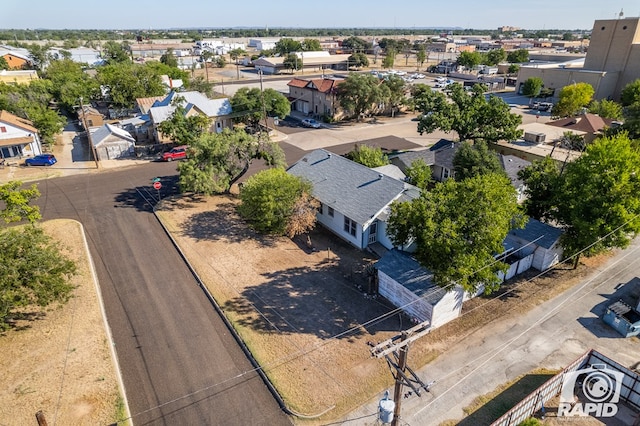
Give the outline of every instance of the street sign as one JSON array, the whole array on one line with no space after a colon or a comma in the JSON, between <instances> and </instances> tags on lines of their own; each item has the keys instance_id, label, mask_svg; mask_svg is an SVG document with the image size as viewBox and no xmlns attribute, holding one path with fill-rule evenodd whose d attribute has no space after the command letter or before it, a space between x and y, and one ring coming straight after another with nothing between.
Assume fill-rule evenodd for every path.
<instances>
[{"instance_id":1,"label":"street sign","mask_svg":"<svg viewBox=\"0 0 640 426\"><path fill-rule=\"evenodd\" d=\"M160 190L162 186L161 182L157 181L156 180L153 184L154 189L159 190Z\"/></svg>"}]
</instances>

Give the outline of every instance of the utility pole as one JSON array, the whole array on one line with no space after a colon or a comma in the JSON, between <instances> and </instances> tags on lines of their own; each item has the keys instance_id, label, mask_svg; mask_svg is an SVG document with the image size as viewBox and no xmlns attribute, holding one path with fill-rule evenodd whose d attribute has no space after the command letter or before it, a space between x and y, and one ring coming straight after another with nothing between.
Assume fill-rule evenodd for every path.
<instances>
[{"instance_id":1,"label":"utility pole","mask_svg":"<svg viewBox=\"0 0 640 426\"><path fill-rule=\"evenodd\" d=\"M267 114L263 90L263 72L261 68L258 71L260 79L260 86L261 100L263 112L264 122L265 129L267 129L267 139L268 137L268 127Z\"/></svg>"},{"instance_id":2,"label":"utility pole","mask_svg":"<svg viewBox=\"0 0 640 426\"><path fill-rule=\"evenodd\" d=\"M385 357L388 365L395 380L394 393L394 415L391 426L398 426L401 412L401 402L403 397L408 397L414 393L418 396L421 396L421 390L429 392L430 387L435 381L425 384L410 367L407 366L407 358L410 343L427 334L432 330L427 321L413 327L387 340L376 345L370 343L372 355L378 358ZM403 395L403 386L407 386L412 389L407 394Z\"/></svg>"},{"instance_id":3,"label":"utility pole","mask_svg":"<svg viewBox=\"0 0 640 426\"><path fill-rule=\"evenodd\" d=\"M92 139L91 133L87 124L86 116L86 112L84 109L83 98L81 95L79 98L80 104L81 114L82 112L83 125L87 134L88 142L90 146L95 164L97 170L99 167L97 153L94 145Z\"/></svg>"}]
</instances>

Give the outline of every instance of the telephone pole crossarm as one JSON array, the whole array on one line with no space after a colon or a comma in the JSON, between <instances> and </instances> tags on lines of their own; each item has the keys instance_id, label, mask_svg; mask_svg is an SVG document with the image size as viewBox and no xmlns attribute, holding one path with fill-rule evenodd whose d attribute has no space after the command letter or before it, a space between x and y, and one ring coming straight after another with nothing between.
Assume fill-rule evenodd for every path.
<instances>
[{"instance_id":1,"label":"telephone pole crossarm","mask_svg":"<svg viewBox=\"0 0 640 426\"><path fill-rule=\"evenodd\" d=\"M419 396L421 396L420 392L421 388L428 392L430 384L428 385L423 382L409 366L405 365L405 370L409 372L410 376L406 374L402 370L398 364L399 361L397 353L394 352L393 354L396 361L391 360L389 355L385 356L390 369L393 376L396 381L400 381L403 385L408 386Z\"/></svg>"},{"instance_id":2,"label":"telephone pole crossarm","mask_svg":"<svg viewBox=\"0 0 640 426\"><path fill-rule=\"evenodd\" d=\"M409 344L430 332L431 328L428 322L423 322L402 333L395 336L372 347L371 350L372 355L378 358L382 358L390 353L395 352L404 346ZM403 334L405 334L404 339Z\"/></svg>"}]
</instances>

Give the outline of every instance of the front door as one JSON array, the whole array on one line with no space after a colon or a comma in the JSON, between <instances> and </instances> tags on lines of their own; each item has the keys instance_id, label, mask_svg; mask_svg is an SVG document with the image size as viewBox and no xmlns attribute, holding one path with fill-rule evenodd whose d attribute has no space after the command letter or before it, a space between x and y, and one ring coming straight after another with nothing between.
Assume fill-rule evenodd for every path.
<instances>
[{"instance_id":1,"label":"front door","mask_svg":"<svg viewBox=\"0 0 640 426\"><path fill-rule=\"evenodd\" d=\"M375 221L370 225L369 229L369 233L368 242L370 244L377 242L377 221Z\"/></svg>"}]
</instances>

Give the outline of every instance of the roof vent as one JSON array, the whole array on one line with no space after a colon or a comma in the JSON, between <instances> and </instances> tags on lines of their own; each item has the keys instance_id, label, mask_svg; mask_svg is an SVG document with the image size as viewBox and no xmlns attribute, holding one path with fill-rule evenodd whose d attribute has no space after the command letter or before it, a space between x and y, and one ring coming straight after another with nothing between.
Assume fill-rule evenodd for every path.
<instances>
[{"instance_id":1,"label":"roof vent","mask_svg":"<svg viewBox=\"0 0 640 426\"><path fill-rule=\"evenodd\" d=\"M379 173L378 176L379 180L383 179L383 176L385 176L381 173Z\"/></svg>"}]
</instances>

